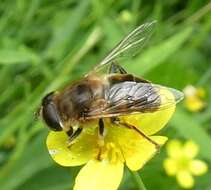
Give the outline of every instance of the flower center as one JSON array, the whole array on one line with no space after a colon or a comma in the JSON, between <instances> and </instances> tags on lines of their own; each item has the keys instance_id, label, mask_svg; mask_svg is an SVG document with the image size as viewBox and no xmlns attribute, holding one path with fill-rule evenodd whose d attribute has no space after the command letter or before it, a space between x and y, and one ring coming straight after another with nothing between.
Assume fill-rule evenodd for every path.
<instances>
[{"instance_id":1,"label":"flower center","mask_svg":"<svg viewBox=\"0 0 211 190\"><path fill-rule=\"evenodd\" d=\"M189 159L185 157L180 157L182 158L178 159L178 166L179 170L187 170L188 169L190 160Z\"/></svg>"},{"instance_id":2,"label":"flower center","mask_svg":"<svg viewBox=\"0 0 211 190\"><path fill-rule=\"evenodd\" d=\"M100 160L108 160L110 163L115 164L120 161L123 162L124 162L124 159L121 149L117 147L114 143L110 142L106 143L103 147L100 147L98 158Z\"/></svg>"}]
</instances>

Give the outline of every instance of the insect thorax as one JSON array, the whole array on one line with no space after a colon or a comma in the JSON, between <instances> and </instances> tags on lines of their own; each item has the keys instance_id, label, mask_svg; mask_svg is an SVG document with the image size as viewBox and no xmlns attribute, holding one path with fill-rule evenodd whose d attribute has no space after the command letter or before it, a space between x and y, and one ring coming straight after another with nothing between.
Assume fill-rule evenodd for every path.
<instances>
[{"instance_id":1,"label":"insect thorax","mask_svg":"<svg viewBox=\"0 0 211 190\"><path fill-rule=\"evenodd\" d=\"M63 121L72 120L86 119L86 114L89 110L90 108L94 106L98 100L103 99L104 99L104 84L100 79L96 78L92 79L93 78L86 78L80 81L79 81L68 87L62 92L60 94L57 99L57 103L59 111Z\"/></svg>"}]
</instances>

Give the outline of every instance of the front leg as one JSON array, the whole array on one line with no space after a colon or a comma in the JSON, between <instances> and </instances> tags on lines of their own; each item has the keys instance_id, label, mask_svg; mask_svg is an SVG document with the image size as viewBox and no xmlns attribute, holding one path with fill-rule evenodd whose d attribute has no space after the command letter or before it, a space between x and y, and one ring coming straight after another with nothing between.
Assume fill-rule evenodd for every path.
<instances>
[{"instance_id":1,"label":"front leg","mask_svg":"<svg viewBox=\"0 0 211 190\"><path fill-rule=\"evenodd\" d=\"M73 129L72 126L70 130L66 132L69 137L68 140L68 148L70 148L73 143L74 145L74 143L79 135L80 135L83 129L82 127L78 127L74 133L73 130Z\"/></svg>"}]
</instances>

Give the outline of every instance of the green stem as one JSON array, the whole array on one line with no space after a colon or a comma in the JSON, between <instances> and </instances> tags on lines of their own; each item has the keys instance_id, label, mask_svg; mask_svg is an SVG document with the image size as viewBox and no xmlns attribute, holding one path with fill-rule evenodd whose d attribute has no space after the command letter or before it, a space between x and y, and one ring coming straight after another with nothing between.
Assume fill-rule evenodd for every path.
<instances>
[{"instance_id":1,"label":"green stem","mask_svg":"<svg viewBox=\"0 0 211 190\"><path fill-rule=\"evenodd\" d=\"M139 190L147 190L142 180L140 175L137 173L139 172L131 171L130 172L133 178L137 185L138 189Z\"/></svg>"}]
</instances>

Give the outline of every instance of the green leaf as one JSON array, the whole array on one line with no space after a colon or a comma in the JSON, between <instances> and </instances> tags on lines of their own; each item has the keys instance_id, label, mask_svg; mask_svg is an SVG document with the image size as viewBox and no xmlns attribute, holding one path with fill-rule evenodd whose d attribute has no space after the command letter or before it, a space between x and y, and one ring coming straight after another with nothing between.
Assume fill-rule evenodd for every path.
<instances>
[{"instance_id":1,"label":"green leaf","mask_svg":"<svg viewBox=\"0 0 211 190\"><path fill-rule=\"evenodd\" d=\"M48 152L45 145L46 134L44 133L45 134L42 133L30 143L28 143L28 145L23 152L23 153L19 159L14 162L13 162L6 168L3 169L5 170L0 170L0 183L1 189L8 190L14 189L25 182L26 181L36 173L42 170L51 166L53 162L48 154Z\"/></svg>"},{"instance_id":2,"label":"green leaf","mask_svg":"<svg viewBox=\"0 0 211 190\"><path fill-rule=\"evenodd\" d=\"M190 36L192 32L192 28L190 27L187 28L176 34L165 41L163 41L159 44L155 46L150 48L143 53L139 56L131 63L128 66L128 70L132 73L138 74L142 74L142 75L148 72L153 69L157 66L163 62L179 49L182 45ZM139 68L141 69L136 69Z\"/></svg>"},{"instance_id":3,"label":"green leaf","mask_svg":"<svg viewBox=\"0 0 211 190\"><path fill-rule=\"evenodd\" d=\"M42 189L49 190L69 190L74 183L75 175L78 173L74 172L76 168L71 168L71 170L68 168L62 167L58 165L55 163L54 165L50 167L45 169L38 172L29 179L23 184L19 186L17 190L29 190L27 189L34 190Z\"/></svg>"},{"instance_id":4,"label":"green leaf","mask_svg":"<svg viewBox=\"0 0 211 190\"><path fill-rule=\"evenodd\" d=\"M31 50L28 48L24 46L22 46L16 49L0 49L0 64L9 64L26 63L36 63L40 61L38 56Z\"/></svg>"},{"instance_id":5,"label":"green leaf","mask_svg":"<svg viewBox=\"0 0 211 190\"><path fill-rule=\"evenodd\" d=\"M47 56L55 58L59 58L63 56L68 46L72 41L77 33L77 31L80 26L81 20L84 19L86 13L87 13L89 2L89 0L85 0L78 3L77 8L76 7L73 11L69 11L65 13L65 17L61 20L62 25L55 27L55 28L52 39L48 45L47 52Z\"/></svg>"}]
</instances>

